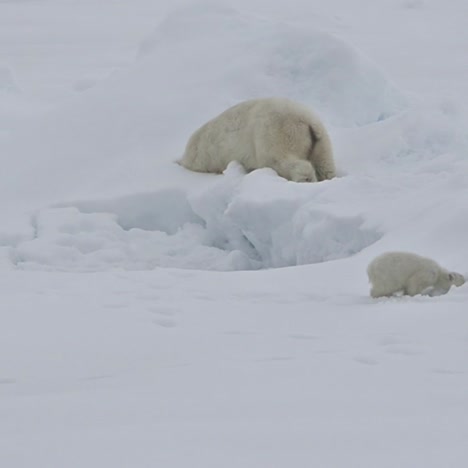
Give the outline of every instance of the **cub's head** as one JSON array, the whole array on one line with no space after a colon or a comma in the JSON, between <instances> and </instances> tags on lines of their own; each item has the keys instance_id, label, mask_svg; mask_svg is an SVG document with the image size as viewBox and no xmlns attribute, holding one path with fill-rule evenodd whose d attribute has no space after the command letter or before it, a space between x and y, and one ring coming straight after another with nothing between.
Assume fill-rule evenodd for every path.
<instances>
[{"instance_id":1,"label":"cub's head","mask_svg":"<svg viewBox=\"0 0 468 468\"><path fill-rule=\"evenodd\" d=\"M461 274L454 272L450 272L448 275L449 280L451 283L452 284L458 287L462 286L466 281L465 277Z\"/></svg>"}]
</instances>

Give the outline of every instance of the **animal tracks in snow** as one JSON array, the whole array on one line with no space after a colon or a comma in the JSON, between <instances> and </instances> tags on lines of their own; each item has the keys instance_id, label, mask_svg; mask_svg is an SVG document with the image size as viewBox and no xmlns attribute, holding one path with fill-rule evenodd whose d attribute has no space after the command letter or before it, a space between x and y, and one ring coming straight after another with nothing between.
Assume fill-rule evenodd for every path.
<instances>
[{"instance_id":1,"label":"animal tracks in snow","mask_svg":"<svg viewBox=\"0 0 468 468\"><path fill-rule=\"evenodd\" d=\"M176 314L180 310L176 308L168 306L161 306L156 305L147 307L147 310L154 315L153 323L165 328L173 328L177 326Z\"/></svg>"}]
</instances>

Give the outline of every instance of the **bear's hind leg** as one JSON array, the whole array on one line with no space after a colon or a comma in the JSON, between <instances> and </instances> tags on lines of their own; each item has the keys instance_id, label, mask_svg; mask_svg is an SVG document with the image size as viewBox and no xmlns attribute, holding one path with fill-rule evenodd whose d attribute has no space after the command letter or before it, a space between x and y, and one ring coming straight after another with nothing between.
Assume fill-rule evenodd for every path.
<instances>
[{"instance_id":1,"label":"bear's hind leg","mask_svg":"<svg viewBox=\"0 0 468 468\"><path fill-rule=\"evenodd\" d=\"M287 156L287 157L279 159L276 163L271 166L278 174L278 175L287 179L288 180L296 182L317 182L317 177L314 168L310 162L302 159L299 159L293 156Z\"/></svg>"}]
</instances>

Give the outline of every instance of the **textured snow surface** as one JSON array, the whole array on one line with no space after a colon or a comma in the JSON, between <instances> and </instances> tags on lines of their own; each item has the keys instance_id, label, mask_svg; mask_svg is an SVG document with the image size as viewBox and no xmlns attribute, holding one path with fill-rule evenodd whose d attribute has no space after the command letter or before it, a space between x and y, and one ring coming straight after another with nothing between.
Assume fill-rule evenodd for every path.
<instances>
[{"instance_id":1,"label":"textured snow surface","mask_svg":"<svg viewBox=\"0 0 468 468\"><path fill-rule=\"evenodd\" d=\"M468 124L467 5L465 1L331 0L327 2L254 0L233 2L69 0L0 1L0 461L7 468L96 467L246 467L465 468L468 463L468 285L452 289L446 296L371 300L365 269L374 256L389 250L405 250L429 256L447 268L468 275ZM306 104L319 114L331 132L339 178L315 184L298 184L284 180L268 168L247 174L235 162L221 175L191 173L176 164L191 133L206 121L242 99L282 95Z\"/></svg>"}]
</instances>

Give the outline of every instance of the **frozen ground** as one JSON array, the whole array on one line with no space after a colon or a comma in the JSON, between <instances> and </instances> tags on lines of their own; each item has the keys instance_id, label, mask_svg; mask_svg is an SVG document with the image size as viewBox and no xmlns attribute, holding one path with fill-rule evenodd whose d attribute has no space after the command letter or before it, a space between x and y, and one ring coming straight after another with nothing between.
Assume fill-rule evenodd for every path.
<instances>
[{"instance_id":1,"label":"frozen ground","mask_svg":"<svg viewBox=\"0 0 468 468\"><path fill-rule=\"evenodd\" d=\"M439 298L370 300L365 270L369 261L382 251L398 249L429 255L446 267L468 275L468 80L466 7L465 1L407 0L332 0L323 4L300 0L285 3L262 0L211 3L36 0L32 1L0 1L0 287L2 302L0 313L0 460L9 467L266 467L302 466L374 468L465 467L468 462L468 285ZM242 99L273 94L289 96L316 109L331 130L340 178L318 184L297 184L283 180L267 169L246 175L235 163L221 176L193 174L174 164L191 132L210 117Z\"/></svg>"}]
</instances>

